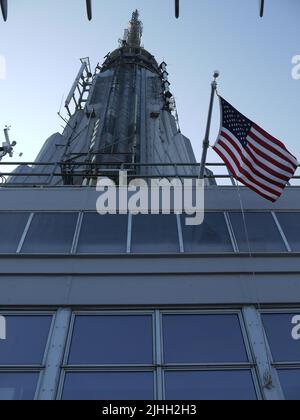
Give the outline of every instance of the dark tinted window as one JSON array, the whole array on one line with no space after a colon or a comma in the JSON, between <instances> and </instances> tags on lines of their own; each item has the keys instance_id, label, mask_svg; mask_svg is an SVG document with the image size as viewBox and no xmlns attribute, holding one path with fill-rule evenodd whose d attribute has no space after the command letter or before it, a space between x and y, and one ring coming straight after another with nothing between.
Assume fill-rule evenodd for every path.
<instances>
[{"instance_id":1,"label":"dark tinted window","mask_svg":"<svg viewBox=\"0 0 300 420\"><path fill-rule=\"evenodd\" d=\"M70 253L73 241L78 215L75 213L36 213L34 216L28 233L25 240L22 250L23 253Z\"/></svg>"},{"instance_id":2,"label":"dark tinted window","mask_svg":"<svg viewBox=\"0 0 300 420\"><path fill-rule=\"evenodd\" d=\"M179 245L177 220L175 215L137 215L132 218L133 222L132 233L132 247L131 251L134 253L174 253L180 251Z\"/></svg>"},{"instance_id":3,"label":"dark tinted window","mask_svg":"<svg viewBox=\"0 0 300 420\"><path fill-rule=\"evenodd\" d=\"M204 218L204 223L198 226L186 226L185 221L185 215L181 219L185 252L233 252L233 247L227 227L224 215L223 213L212 213L206 212Z\"/></svg>"},{"instance_id":4,"label":"dark tinted window","mask_svg":"<svg viewBox=\"0 0 300 420\"><path fill-rule=\"evenodd\" d=\"M10 373L0 372L0 400L4 401L11 400L33 400L35 395L39 374L37 373Z\"/></svg>"},{"instance_id":5,"label":"dark tinted window","mask_svg":"<svg viewBox=\"0 0 300 420\"><path fill-rule=\"evenodd\" d=\"M248 238L250 245L250 250L253 252L283 252L287 251L284 243L274 220L271 213L245 213L245 220L247 228L247 234L242 213L231 213L230 216L235 236L237 240L238 246L240 252L249 252Z\"/></svg>"},{"instance_id":6,"label":"dark tinted window","mask_svg":"<svg viewBox=\"0 0 300 420\"><path fill-rule=\"evenodd\" d=\"M6 340L0 340L0 365L22 365L41 364L42 362L50 329L52 318L51 316L6 316Z\"/></svg>"},{"instance_id":7,"label":"dark tinted window","mask_svg":"<svg viewBox=\"0 0 300 420\"><path fill-rule=\"evenodd\" d=\"M153 373L149 372L91 372L89 373L67 373L66 376L63 394L63 399L66 400L154 400L154 382Z\"/></svg>"},{"instance_id":8,"label":"dark tinted window","mask_svg":"<svg viewBox=\"0 0 300 420\"><path fill-rule=\"evenodd\" d=\"M128 220L128 215L106 215L102 216L97 213L88 213L84 215L77 251L77 252L82 253L126 253L127 238Z\"/></svg>"},{"instance_id":9,"label":"dark tinted window","mask_svg":"<svg viewBox=\"0 0 300 420\"><path fill-rule=\"evenodd\" d=\"M284 395L287 400L294 401L300 401L300 369L296 370L280 370L278 371L280 380Z\"/></svg>"},{"instance_id":10,"label":"dark tinted window","mask_svg":"<svg viewBox=\"0 0 300 420\"><path fill-rule=\"evenodd\" d=\"M166 363L214 363L247 362L248 358L246 352L238 316L234 315L163 315L164 358Z\"/></svg>"},{"instance_id":11,"label":"dark tinted window","mask_svg":"<svg viewBox=\"0 0 300 420\"><path fill-rule=\"evenodd\" d=\"M251 373L250 371L193 371L188 372L165 372L166 400L257 400L257 397Z\"/></svg>"},{"instance_id":12,"label":"dark tinted window","mask_svg":"<svg viewBox=\"0 0 300 420\"><path fill-rule=\"evenodd\" d=\"M151 364L153 360L152 321L152 316L132 316L128 315L116 316L76 316L69 361L70 364Z\"/></svg>"},{"instance_id":13,"label":"dark tinted window","mask_svg":"<svg viewBox=\"0 0 300 420\"><path fill-rule=\"evenodd\" d=\"M0 253L14 253L16 252L27 222L29 218L29 213L0 213L1 220L0 227Z\"/></svg>"},{"instance_id":14,"label":"dark tinted window","mask_svg":"<svg viewBox=\"0 0 300 420\"><path fill-rule=\"evenodd\" d=\"M294 322L296 317L300 320L300 315L292 314L265 314L262 316L263 322L266 332L273 357L275 362L300 362L300 339L294 339L298 333L300 338L300 323L298 320L298 325Z\"/></svg>"},{"instance_id":15,"label":"dark tinted window","mask_svg":"<svg viewBox=\"0 0 300 420\"><path fill-rule=\"evenodd\" d=\"M277 213L276 215L281 225L287 239L291 247L292 251L296 252L300 252L300 213Z\"/></svg>"}]
</instances>

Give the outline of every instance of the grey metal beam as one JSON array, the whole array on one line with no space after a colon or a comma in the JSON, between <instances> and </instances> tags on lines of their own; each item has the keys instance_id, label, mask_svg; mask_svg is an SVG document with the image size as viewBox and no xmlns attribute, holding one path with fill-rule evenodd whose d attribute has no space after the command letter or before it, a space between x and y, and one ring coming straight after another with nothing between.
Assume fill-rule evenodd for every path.
<instances>
[{"instance_id":1,"label":"grey metal beam","mask_svg":"<svg viewBox=\"0 0 300 420\"><path fill-rule=\"evenodd\" d=\"M276 369L275 370L271 363L271 355L268 348L267 341L260 316L255 307L250 306L243 308L243 312L246 326L252 349L257 365L257 369L259 376L264 398L266 400L284 400L284 396L280 384Z\"/></svg>"},{"instance_id":2,"label":"grey metal beam","mask_svg":"<svg viewBox=\"0 0 300 420\"><path fill-rule=\"evenodd\" d=\"M54 306L81 305L85 306L110 305L211 305L215 306L232 305L266 305L279 306L286 305L299 307L299 278L292 275L256 275L254 280L253 275L185 275L141 275L91 276L87 275L79 276L9 276L0 278L0 305L4 307L12 307L21 305L30 306L40 306L49 305Z\"/></svg>"},{"instance_id":3,"label":"grey metal beam","mask_svg":"<svg viewBox=\"0 0 300 420\"><path fill-rule=\"evenodd\" d=\"M68 333L69 325L71 317L71 309L66 308L62 308L57 311L49 344L46 359L46 366L41 381L37 396L37 400L55 400L61 371L61 366L63 359Z\"/></svg>"}]
</instances>

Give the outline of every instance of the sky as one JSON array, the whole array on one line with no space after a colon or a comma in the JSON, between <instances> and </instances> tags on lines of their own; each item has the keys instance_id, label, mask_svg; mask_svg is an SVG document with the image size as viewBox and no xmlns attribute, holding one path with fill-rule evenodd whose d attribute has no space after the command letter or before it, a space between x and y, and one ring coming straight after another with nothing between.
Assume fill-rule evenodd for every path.
<instances>
[{"instance_id":1,"label":"sky","mask_svg":"<svg viewBox=\"0 0 300 420\"><path fill-rule=\"evenodd\" d=\"M0 81L0 141L2 141L2 129L6 124L12 126L10 139L18 141L17 152L24 155L14 160L33 161L45 141L53 132L62 131L61 122L57 114L72 85L80 66L79 58L89 56L93 67L102 62L105 55L117 47L134 9L139 8L144 26L143 44L158 60L167 62L172 91L176 99L182 132L191 140L197 159L201 158L202 142L205 130L213 70L220 70L218 92L244 114L278 138L282 139L290 150L300 159L300 81L292 78L292 58L300 53L299 30L300 0L266 0L266 11L264 19L260 19L258 13L258 0L181 0L181 16L179 20L174 19L174 0L93 0L93 22L87 22L84 0L9 0L9 18L7 24L0 19L0 62L6 61L6 79ZM210 141L212 145L217 137L220 122L219 105L215 103ZM208 157L208 162L219 162L218 156L210 149Z\"/></svg>"}]
</instances>

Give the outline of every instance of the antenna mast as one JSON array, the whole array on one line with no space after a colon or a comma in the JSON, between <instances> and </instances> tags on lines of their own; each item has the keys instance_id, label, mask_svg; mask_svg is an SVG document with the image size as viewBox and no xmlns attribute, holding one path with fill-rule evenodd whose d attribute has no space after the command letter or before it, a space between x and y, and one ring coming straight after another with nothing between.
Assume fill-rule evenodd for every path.
<instances>
[{"instance_id":1,"label":"antenna mast","mask_svg":"<svg viewBox=\"0 0 300 420\"><path fill-rule=\"evenodd\" d=\"M143 32L143 27L142 23L139 19L139 11L135 10L132 15L132 19L130 20L128 28L127 41L128 46L133 47L137 47L137 48L141 47L141 40Z\"/></svg>"}]
</instances>

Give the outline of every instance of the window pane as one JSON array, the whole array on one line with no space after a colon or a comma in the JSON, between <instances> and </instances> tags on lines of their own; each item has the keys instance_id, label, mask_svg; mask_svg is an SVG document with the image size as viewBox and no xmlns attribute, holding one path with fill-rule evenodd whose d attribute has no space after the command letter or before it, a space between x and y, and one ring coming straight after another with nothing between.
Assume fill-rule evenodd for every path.
<instances>
[{"instance_id":1,"label":"window pane","mask_svg":"<svg viewBox=\"0 0 300 420\"><path fill-rule=\"evenodd\" d=\"M84 215L77 251L79 253L126 253L127 238L128 220L128 215L108 215L102 216L96 213L88 213Z\"/></svg>"},{"instance_id":2,"label":"window pane","mask_svg":"<svg viewBox=\"0 0 300 420\"><path fill-rule=\"evenodd\" d=\"M29 218L29 214L25 213L0 213L1 220L0 227L0 253L12 253L16 252L27 222Z\"/></svg>"},{"instance_id":3,"label":"window pane","mask_svg":"<svg viewBox=\"0 0 300 420\"><path fill-rule=\"evenodd\" d=\"M154 400L154 387L153 372L95 372L93 373L67 373L66 376L63 394L63 400Z\"/></svg>"},{"instance_id":4,"label":"window pane","mask_svg":"<svg viewBox=\"0 0 300 420\"><path fill-rule=\"evenodd\" d=\"M281 384L284 394L284 395L287 400L294 401L300 401L300 371L299 369L297 370L280 370L278 371Z\"/></svg>"},{"instance_id":5,"label":"window pane","mask_svg":"<svg viewBox=\"0 0 300 420\"><path fill-rule=\"evenodd\" d=\"M23 253L70 253L78 216L76 213L36 213L34 216L22 250Z\"/></svg>"},{"instance_id":6,"label":"window pane","mask_svg":"<svg viewBox=\"0 0 300 420\"><path fill-rule=\"evenodd\" d=\"M165 372L166 400L257 400L257 397L251 373L250 371L193 371L188 372Z\"/></svg>"},{"instance_id":7,"label":"window pane","mask_svg":"<svg viewBox=\"0 0 300 420\"><path fill-rule=\"evenodd\" d=\"M39 374L37 373L8 373L0 372L0 401L19 400L33 400L35 395Z\"/></svg>"},{"instance_id":8,"label":"window pane","mask_svg":"<svg viewBox=\"0 0 300 420\"><path fill-rule=\"evenodd\" d=\"M197 226L186 226L185 221L185 216L182 217L182 227L185 252L233 252L233 247L227 227L224 215L223 213L205 213L204 224Z\"/></svg>"},{"instance_id":9,"label":"window pane","mask_svg":"<svg viewBox=\"0 0 300 420\"><path fill-rule=\"evenodd\" d=\"M0 344L0 365L22 365L41 364L42 362L52 319L52 316L6 316L6 340L2 340Z\"/></svg>"},{"instance_id":10,"label":"window pane","mask_svg":"<svg viewBox=\"0 0 300 420\"><path fill-rule=\"evenodd\" d=\"M179 245L177 220L175 215L138 215L133 216L132 239L132 247L131 251L134 253L175 253L180 251Z\"/></svg>"},{"instance_id":11,"label":"window pane","mask_svg":"<svg viewBox=\"0 0 300 420\"><path fill-rule=\"evenodd\" d=\"M286 236L293 252L300 252L300 236L299 232L300 222L300 213L277 213L276 215L281 225Z\"/></svg>"},{"instance_id":12,"label":"window pane","mask_svg":"<svg viewBox=\"0 0 300 420\"><path fill-rule=\"evenodd\" d=\"M250 250L253 252L283 252L287 251L281 236L271 213L245 213L245 218L247 229L247 235L246 232L243 216L241 213L231 213L230 216L234 232L240 252L249 252L248 237L250 244Z\"/></svg>"},{"instance_id":13,"label":"window pane","mask_svg":"<svg viewBox=\"0 0 300 420\"><path fill-rule=\"evenodd\" d=\"M128 315L118 316L111 315L111 316L76 316L69 360L69 364L151 364L153 360L152 316L132 316Z\"/></svg>"},{"instance_id":14,"label":"window pane","mask_svg":"<svg viewBox=\"0 0 300 420\"><path fill-rule=\"evenodd\" d=\"M248 360L238 316L225 314L223 315L167 315L163 316L164 353L165 363L214 363L247 362Z\"/></svg>"},{"instance_id":15,"label":"window pane","mask_svg":"<svg viewBox=\"0 0 300 420\"><path fill-rule=\"evenodd\" d=\"M264 314L262 317L272 354L275 362L300 362L300 340L295 340L293 337L293 330L297 327L293 324L293 320L296 315L296 313L292 314Z\"/></svg>"}]
</instances>

